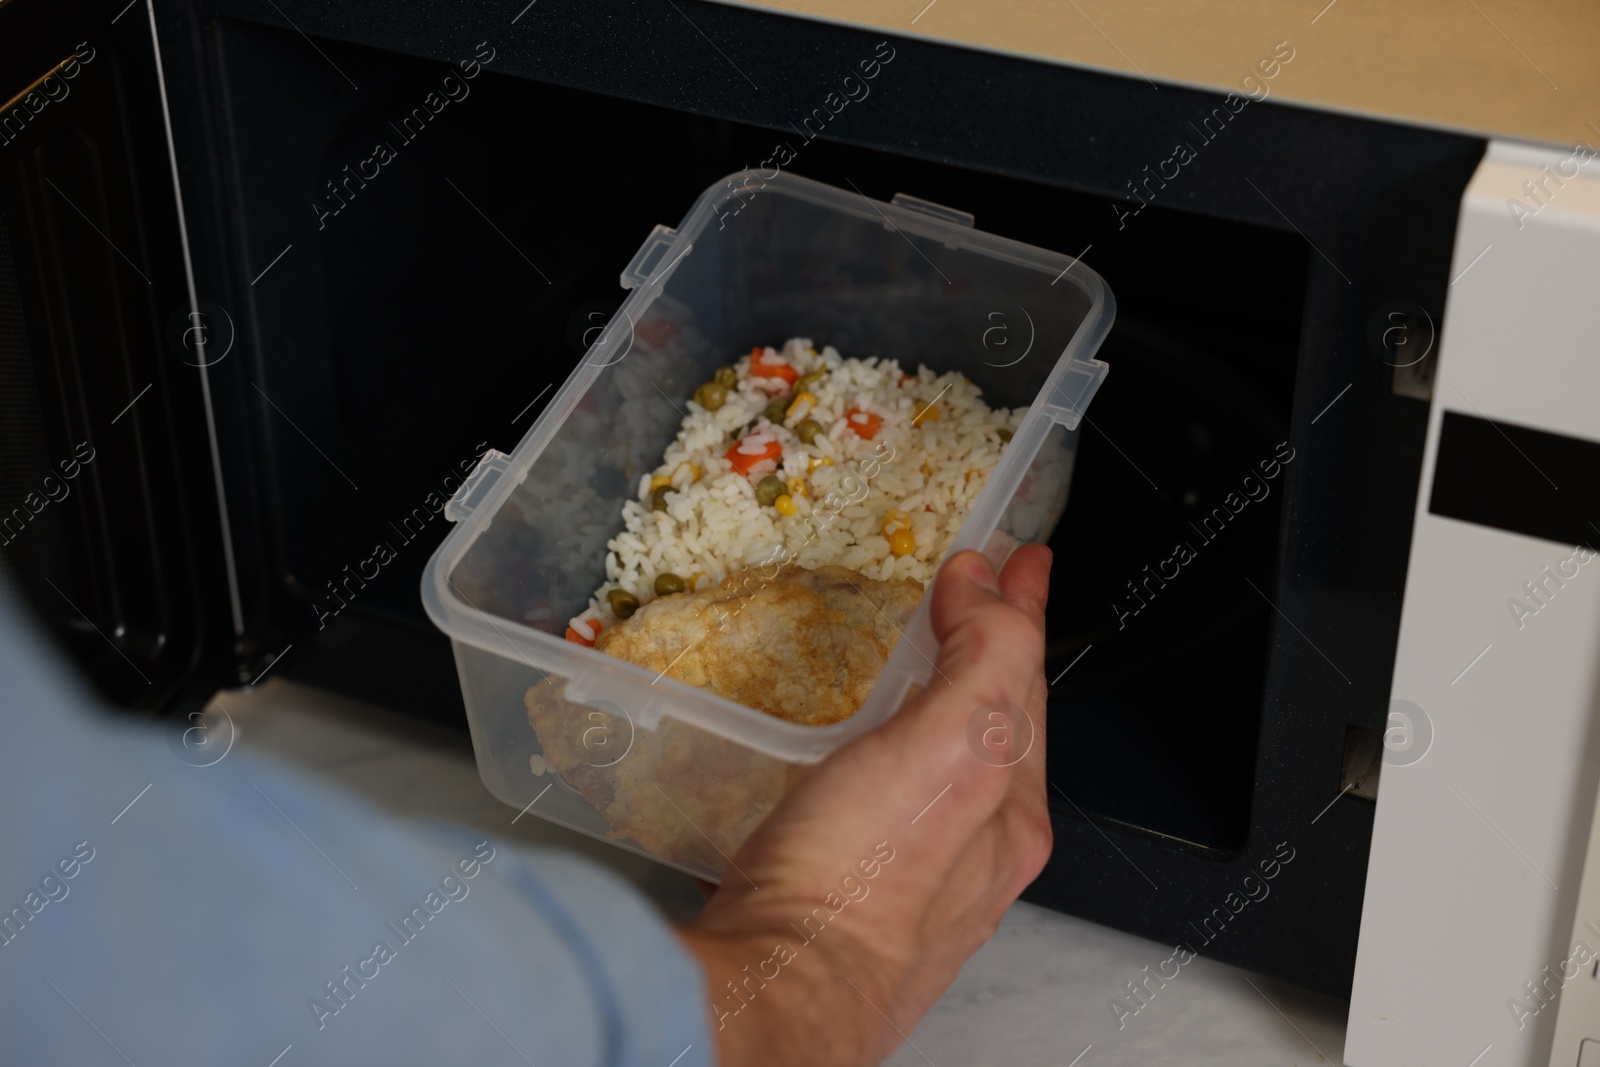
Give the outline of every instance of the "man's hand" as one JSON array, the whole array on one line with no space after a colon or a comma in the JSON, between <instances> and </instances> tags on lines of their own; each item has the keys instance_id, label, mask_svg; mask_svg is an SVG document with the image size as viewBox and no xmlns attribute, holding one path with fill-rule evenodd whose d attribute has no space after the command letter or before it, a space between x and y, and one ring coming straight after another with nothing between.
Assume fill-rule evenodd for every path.
<instances>
[{"instance_id":1,"label":"man's hand","mask_svg":"<svg viewBox=\"0 0 1600 1067\"><path fill-rule=\"evenodd\" d=\"M1040 872L1052 848L1045 784L1044 612L1051 555L1043 546L1027 545L1013 553L998 581L982 554L964 551L945 563L934 586L930 620L941 647L930 685L883 726L837 751L792 791L745 845L697 924L682 934L707 973L720 1064L724 1067L850 1067L877 1062L898 1044L952 981L962 964L994 931L1005 909ZM1021 707L1031 722L1031 747L1017 763L980 759L968 736L976 712L987 729L987 708ZM1011 722L1018 750L1029 741L1027 723Z\"/></svg>"}]
</instances>

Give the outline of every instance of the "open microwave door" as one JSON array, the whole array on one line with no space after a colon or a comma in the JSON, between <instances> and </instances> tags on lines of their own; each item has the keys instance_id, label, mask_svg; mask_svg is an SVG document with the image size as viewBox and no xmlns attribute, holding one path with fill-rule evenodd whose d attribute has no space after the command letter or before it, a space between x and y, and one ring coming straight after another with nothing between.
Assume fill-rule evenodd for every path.
<instances>
[{"instance_id":1,"label":"open microwave door","mask_svg":"<svg viewBox=\"0 0 1600 1067\"><path fill-rule=\"evenodd\" d=\"M1600 169L1593 148L1539 149L1493 144L1463 199L1422 471L1367 879L1345 1054L1351 1067L1407 1067L1423 1063L1523 1067L1600 1064L1600 911L1582 912L1586 864L1600 864L1589 844L1600 772L1600 301Z\"/></svg>"},{"instance_id":2,"label":"open microwave door","mask_svg":"<svg viewBox=\"0 0 1600 1067\"><path fill-rule=\"evenodd\" d=\"M209 375L229 356L233 329L196 305L153 17L144 1L62 5L39 0L0 3L0 335L0 561L14 589L108 700L122 705L156 709L234 681L244 624L216 458Z\"/></svg>"}]
</instances>

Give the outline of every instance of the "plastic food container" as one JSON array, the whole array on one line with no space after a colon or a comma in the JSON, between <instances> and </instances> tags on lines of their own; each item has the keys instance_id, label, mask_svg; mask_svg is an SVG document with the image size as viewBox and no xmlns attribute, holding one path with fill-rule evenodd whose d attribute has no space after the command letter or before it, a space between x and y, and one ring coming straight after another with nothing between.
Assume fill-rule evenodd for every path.
<instances>
[{"instance_id":1,"label":"plastic food container","mask_svg":"<svg viewBox=\"0 0 1600 1067\"><path fill-rule=\"evenodd\" d=\"M444 510L456 525L425 568L421 592L430 617L452 639L479 768L490 791L508 804L717 881L733 853L807 766L892 716L909 691L928 680L935 649L924 598L863 707L845 721L819 727L790 723L564 639L566 623L605 579L606 542L621 529L621 509L678 431L688 396L713 370L752 348L803 335L852 357L880 356L962 374L982 388L987 404L1028 409L956 537L954 549L983 549L998 566L1018 542L1048 539L1065 504L1081 417L1108 368L1092 357L1111 326L1115 301L1102 279L1073 258L973 229L973 216L900 195L890 204L790 175L745 171L705 190L676 230L658 225L620 276L630 296L511 455L489 452Z\"/></svg>"}]
</instances>

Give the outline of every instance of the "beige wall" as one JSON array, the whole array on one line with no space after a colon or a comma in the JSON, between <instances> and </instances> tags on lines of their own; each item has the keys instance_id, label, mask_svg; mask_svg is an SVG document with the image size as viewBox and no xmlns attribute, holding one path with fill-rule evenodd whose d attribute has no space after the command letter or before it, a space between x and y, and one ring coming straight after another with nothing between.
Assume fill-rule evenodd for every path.
<instances>
[{"instance_id":1,"label":"beige wall","mask_svg":"<svg viewBox=\"0 0 1600 1067\"><path fill-rule=\"evenodd\" d=\"M757 7L1152 79L1221 89L1235 88L1259 58L1269 56L1281 40L1294 49L1294 60L1271 82L1272 97L1320 107L1516 139L1600 146L1600 0L1400 0L1293 0L1287 3L1258 0L935 0L780 0L723 0Z\"/></svg>"}]
</instances>

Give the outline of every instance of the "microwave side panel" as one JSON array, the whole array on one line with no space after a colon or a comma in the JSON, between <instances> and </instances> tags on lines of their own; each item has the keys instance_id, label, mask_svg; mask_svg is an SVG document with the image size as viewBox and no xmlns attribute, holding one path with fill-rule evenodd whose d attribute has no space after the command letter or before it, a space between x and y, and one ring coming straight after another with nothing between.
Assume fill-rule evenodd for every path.
<instances>
[{"instance_id":1,"label":"microwave side panel","mask_svg":"<svg viewBox=\"0 0 1600 1067\"><path fill-rule=\"evenodd\" d=\"M1494 145L1475 174L1463 201L1407 580L1345 1050L1350 1067L1484 1062L1509 1067L1578 1062L1576 1048L1550 1059L1555 1020L1569 982L1595 982L1593 964L1572 973L1574 912L1600 772L1596 725L1600 629L1600 441L1600 363L1594 357L1600 322L1594 288L1600 275L1600 169L1591 152ZM1583 1037L1600 1039L1600 1018L1590 1017Z\"/></svg>"}]
</instances>

